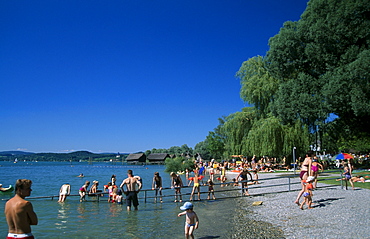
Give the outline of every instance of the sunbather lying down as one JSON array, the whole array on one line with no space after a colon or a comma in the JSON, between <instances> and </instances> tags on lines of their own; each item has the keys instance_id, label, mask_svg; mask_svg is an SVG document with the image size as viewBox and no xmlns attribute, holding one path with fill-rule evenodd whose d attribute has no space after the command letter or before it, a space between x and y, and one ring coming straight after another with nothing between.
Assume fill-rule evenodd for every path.
<instances>
[{"instance_id":1,"label":"sunbather lying down","mask_svg":"<svg viewBox=\"0 0 370 239\"><path fill-rule=\"evenodd\" d=\"M353 182L364 182L362 183L366 182L370 182L370 180L365 180L365 178L361 176L353 176L348 180L351 180ZM347 180L347 178L343 177L345 178L339 179L338 179L335 181Z\"/></svg>"}]
</instances>

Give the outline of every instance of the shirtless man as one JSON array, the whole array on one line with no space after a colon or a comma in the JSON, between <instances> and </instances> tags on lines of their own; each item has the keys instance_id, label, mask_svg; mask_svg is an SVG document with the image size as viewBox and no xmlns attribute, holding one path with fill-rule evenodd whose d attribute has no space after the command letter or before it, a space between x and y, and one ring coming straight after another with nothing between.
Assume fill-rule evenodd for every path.
<instances>
[{"instance_id":1,"label":"shirtless man","mask_svg":"<svg viewBox=\"0 0 370 239\"><path fill-rule=\"evenodd\" d=\"M138 211L138 206L139 204L138 200L137 195L141 189L142 188L142 184L138 178L134 177L133 172L132 170L128 170L127 175L128 173L128 178L124 179L120 186L120 187L122 190L126 195L126 200L127 210L130 211L131 209L131 205L132 203L136 211L137 209ZM127 191L124 190L124 185L126 185ZM138 186L138 188L136 191L136 186Z\"/></svg>"},{"instance_id":2,"label":"shirtless man","mask_svg":"<svg viewBox=\"0 0 370 239\"><path fill-rule=\"evenodd\" d=\"M28 239L35 239L31 232L31 225L38 225L38 219L36 214L33 210L32 204L28 201L24 200L25 197L30 196L32 190L31 187L32 181L27 179L17 179L15 187L15 191L16 195L7 202L5 206L5 214L8 226L8 232L7 239L13 239L17 238Z\"/></svg>"}]
</instances>

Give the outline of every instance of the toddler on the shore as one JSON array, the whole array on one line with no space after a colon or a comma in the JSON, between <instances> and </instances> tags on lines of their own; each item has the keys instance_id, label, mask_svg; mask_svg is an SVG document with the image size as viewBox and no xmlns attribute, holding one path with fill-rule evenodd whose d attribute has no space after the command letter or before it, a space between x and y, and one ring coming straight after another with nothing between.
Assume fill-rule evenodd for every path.
<instances>
[{"instance_id":1,"label":"toddler on the shore","mask_svg":"<svg viewBox=\"0 0 370 239\"><path fill-rule=\"evenodd\" d=\"M196 213L193 210L193 204L190 202L185 202L183 206L180 207L181 210L184 210L184 212L178 214L178 218L179 217L183 215L186 215L185 228L185 238L194 238L193 231L198 228L199 224L199 220Z\"/></svg>"},{"instance_id":2,"label":"toddler on the shore","mask_svg":"<svg viewBox=\"0 0 370 239\"><path fill-rule=\"evenodd\" d=\"M308 209L312 209L314 207L311 207L312 202L312 198L313 194L312 195L313 186L312 182L314 182L315 178L314 176L309 176L306 181L305 179L304 186L304 194L303 192L304 199L300 205L300 209L304 210L303 209L303 204L304 206L305 202L308 207Z\"/></svg>"}]
</instances>

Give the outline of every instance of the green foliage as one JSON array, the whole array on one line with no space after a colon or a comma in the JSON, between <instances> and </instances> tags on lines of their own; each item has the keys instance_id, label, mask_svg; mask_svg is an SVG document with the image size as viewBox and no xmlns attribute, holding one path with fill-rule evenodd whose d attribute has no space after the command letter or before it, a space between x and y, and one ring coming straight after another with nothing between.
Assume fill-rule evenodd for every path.
<instances>
[{"instance_id":1,"label":"green foliage","mask_svg":"<svg viewBox=\"0 0 370 239\"><path fill-rule=\"evenodd\" d=\"M262 56L258 56L250 59L244 62L243 63L236 75L241 81L241 86L240 95L244 102L248 102L249 104L253 104L256 110L257 114L262 116L266 116L269 111L269 105L272 101L272 97L275 93L278 88L278 81L272 77L265 66L264 60Z\"/></svg>"},{"instance_id":2,"label":"green foliage","mask_svg":"<svg viewBox=\"0 0 370 239\"><path fill-rule=\"evenodd\" d=\"M281 156L283 148L284 136L283 126L276 117L272 117L261 119L255 123L253 127L250 131L247 138L246 137L247 152L252 153L256 155L263 156L263 155L268 156Z\"/></svg>"},{"instance_id":3,"label":"green foliage","mask_svg":"<svg viewBox=\"0 0 370 239\"><path fill-rule=\"evenodd\" d=\"M194 166L194 161L192 160L185 160L181 157L178 157L174 158L167 158L165 161L165 163L166 167L165 172L169 173L174 172L182 172L188 169L192 170Z\"/></svg>"},{"instance_id":4,"label":"green foliage","mask_svg":"<svg viewBox=\"0 0 370 239\"><path fill-rule=\"evenodd\" d=\"M206 138L205 140L200 142L196 144L194 148L194 152L200 154L202 158L202 159L206 160L210 160L211 159L211 155L208 149L208 141Z\"/></svg>"},{"instance_id":5,"label":"green foliage","mask_svg":"<svg viewBox=\"0 0 370 239\"><path fill-rule=\"evenodd\" d=\"M168 149L158 149L154 148L151 150L147 150L148 153L164 153L173 154L177 156L186 155L193 155L193 149L186 144L185 144L180 147L178 146L173 146Z\"/></svg>"},{"instance_id":6,"label":"green foliage","mask_svg":"<svg viewBox=\"0 0 370 239\"><path fill-rule=\"evenodd\" d=\"M298 22L286 22L278 34L270 39L269 43L270 47L266 57L266 66L271 74L280 82L278 90L273 97L272 113L282 119L285 124L292 123L298 119L307 125L310 133L325 130L325 120L329 114L334 114L339 117L336 124L339 128L334 131L319 132L319 136L326 134L326 138L339 142L341 138L350 140L348 133L366 138L370 137L370 86L370 30L370 2L365 0L311 0ZM327 146L334 145L332 140Z\"/></svg>"},{"instance_id":7,"label":"green foliage","mask_svg":"<svg viewBox=\"0 0 370 239\"><path fill-rule=\"evenodd\" d=\"M246 150L245 138L247 137L250 130L252 128L253 122L256 117L255 110L251 107L243 108L242 112L237 112L230 115L225 118L225 122L221 128L221 131L224 136L224 146L225 144L224 158L228 158L232 155L239 155L243 154Z\"/></svg>"}]
</instances>

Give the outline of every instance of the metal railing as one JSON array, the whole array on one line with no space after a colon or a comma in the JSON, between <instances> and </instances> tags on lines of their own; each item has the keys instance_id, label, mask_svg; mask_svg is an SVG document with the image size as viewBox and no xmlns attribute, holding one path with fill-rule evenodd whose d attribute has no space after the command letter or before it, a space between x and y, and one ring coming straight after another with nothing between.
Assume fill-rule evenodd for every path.
<instances>
[{"instance_id":1,"label":"metal railing","mask_svg":"<svg viewBox=\"0 0 370 239\"><path fill-rule=\"evenodd\" d=\"M275 193L301 190L301 188L297 189L293 189L292 186L301 184L298 175L285 175L283 176L273 177L258 179L259 184L255 184L249 185L245 188L241 186L243 182L252 182L247 180L245 181L218 183L214 183L214 193L217 194L217 199L243 197L244 190L248 190L252 196L255 196L272 193L265 189L281 187L279 189L272 192ZM155 196L155 190L149 189L142 189L138 195L139 200L143 200L146 204L149 199L166 198L175 197L174 189L170 187L164 187L162 190L162 196L159 195ZM86 196L92 199L88 201L95 201L99 202L103 199L108 201L108 192L100 192L92 194L86 194ZM190 196L193 186L183 186L181 195L184 197ZM200 190L200 194L208 194L208 186L203 183L205 181L200 181ZM51 198L52 201L55 198L59 198L59 195L53 195L49 196L45 196L27 197L27 199L38 199ZM318 182L329 180L336 179L333 175L329 176L320 175ZM343 178L343 171L340 170L336 171L330 171L330 173L335 173L340 172L340 179ZM81 196L78 194L70 194L68 197ZM233 195L225 195L228 192L237 192ZM344 189L343 180L341 180L341 189ZM272 183L273 180L279 180L279 183ZM256 193L252 192L258 190L263 192ZM325 187L332 187L338 185L329 185ZM286 182L280 182L286 178ZM207 188L207 190L201 190L203 188ZM235 186L236 183L239 186ZM165 193L171 191L171 193ZM2 200L8 200L7 198ZM223 195L221 198L220 195ZM268 182L270 183L263 183Z\"/></svg>"}]
</instances>

